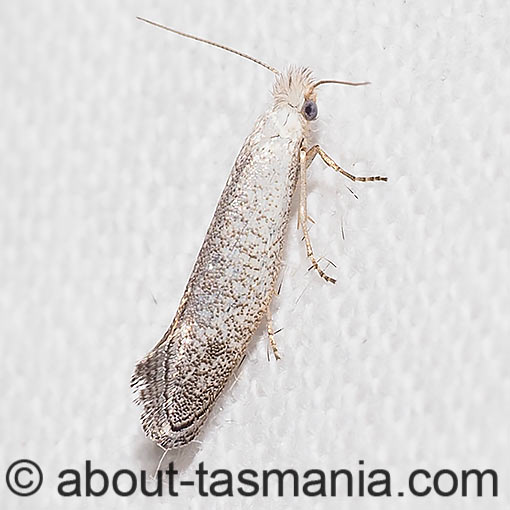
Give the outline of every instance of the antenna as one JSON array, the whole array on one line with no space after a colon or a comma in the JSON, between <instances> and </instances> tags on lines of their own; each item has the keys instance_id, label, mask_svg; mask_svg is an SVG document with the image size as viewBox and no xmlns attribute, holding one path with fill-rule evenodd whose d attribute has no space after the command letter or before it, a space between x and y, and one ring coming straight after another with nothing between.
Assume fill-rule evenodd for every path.
<instances>
[{"instance_id":1,"label":"antenna","mask_svg":"<svg viewBox=\"0 0 510 510\"><path fill-rule=\"evenodd\" d=\"M314 89L320 85L332 83L337 84L347 85L354 86L359 86L371 84L372 83L368 81L362 82L352 82L333 80L321 80L313 84L312 90L313 89Z\"/></svg>"},{"instance_id":2,"label":"antenna","mask_svg":"<svg viewBox=\"0 0 510 510\"><path fill-rule=\"evenodd\" d=\"M232 53L245 58L256 63L269 70L275 74L280 75L279 71L273 67L259 60L244 53L215 42L202 38L186 33L177 30L152 21L146 19L141 17L137 16L137 19L157 27L190 39L205 43Z\"/></svg>"}]
</instances>

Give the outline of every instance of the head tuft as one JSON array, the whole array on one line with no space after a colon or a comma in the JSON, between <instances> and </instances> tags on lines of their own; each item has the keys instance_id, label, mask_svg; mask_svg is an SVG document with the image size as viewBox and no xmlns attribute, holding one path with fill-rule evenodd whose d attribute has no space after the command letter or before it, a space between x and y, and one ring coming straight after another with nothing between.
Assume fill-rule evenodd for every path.
<instances>
[{"instance_id":1,"label":"head tuft","mask_svg":"<svg viewBox=\"0 0 510 510\"><path fill-rule=\"evenodd\" d=\"M302 67L291 67L286 72L278 74L273 87L273 94L276 106L287 104L300 110L307 99L315 100L315 95L313 89L314 82L312 78L312 73L310 69Z\"/></svg>"}]
</instances>

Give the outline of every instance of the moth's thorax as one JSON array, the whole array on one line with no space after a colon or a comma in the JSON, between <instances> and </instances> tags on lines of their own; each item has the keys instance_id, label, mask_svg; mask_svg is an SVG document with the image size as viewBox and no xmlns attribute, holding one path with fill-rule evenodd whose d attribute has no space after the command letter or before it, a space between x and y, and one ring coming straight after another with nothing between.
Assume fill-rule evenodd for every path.
<instances>
[{"instance_id":1,"label":"moth's thorax","mask_svg":"<svg viewBox=\"0 0 510 510\"><path fill-rule=\"evenodd\" d=\"M260 135L268 143L273 143L279 141L288 140L289 142L302 139L307 131L306 123L299 112L288 106L283 105L275 107L264 115L264 121Z\"/></svg>"}]
</instances>

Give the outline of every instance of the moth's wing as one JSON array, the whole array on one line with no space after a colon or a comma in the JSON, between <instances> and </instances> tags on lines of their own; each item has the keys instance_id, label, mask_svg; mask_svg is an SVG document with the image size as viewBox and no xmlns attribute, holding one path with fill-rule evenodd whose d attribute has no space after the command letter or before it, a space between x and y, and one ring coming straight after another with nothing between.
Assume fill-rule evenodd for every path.
<instances>
[{"instance_id":1,"label":"moth's wing","mask_svg":"<svg viewBox=\"0 0 510 510\"><path fill-rule=\"evenodd\" d=\"M154 349L136 365L132 381L132 385L138 393L137 403L142 405L142 426L147 436L162 447L166 449L184 446L196 437L217 398L244 355L244 348L236 342L229 341L227 332L210 328L201 328L183 318L173 325Z\"/></svg>"},{"instance_id":2,"label":"moth's wing","mask_svg":"<svg viewBox=\"0 0 510 510\"><path fill-rule=\"evenodd\" d=\"M279 269L284 238L291 202L298 176L300 138L291 143L283 139L267 146L275 133L275 113L271 110L259 119L253 131L245 141L219 201L188 283L184 296L173 324L158 344L135 368L133 384L138 391L138 401L143 407L142 424L147 436L164 448L183 446L196 437L213 404L242 360L247 346L270 303Z\"/></svg>"}]
</instances>

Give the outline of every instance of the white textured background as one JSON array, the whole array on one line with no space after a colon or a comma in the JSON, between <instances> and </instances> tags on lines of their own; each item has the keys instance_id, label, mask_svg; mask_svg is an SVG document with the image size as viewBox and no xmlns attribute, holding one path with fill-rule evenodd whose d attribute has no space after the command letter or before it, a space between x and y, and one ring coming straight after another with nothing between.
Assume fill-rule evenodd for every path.
<instances>
[{"instance_id":1,"label":"white textured background","mask_svg":"<svg viewBox=\"0 0 510 510\"><path fill-rule=\"evenodd\" d=\"M107 508L261 508L507 509L510 505L510 241L509 222L510 100L509 7L505 1L365 2L280 2L73 2L3 1L0 8L0 328L1 347L0 500L3 509ZM393 471L395 493L404 487L411 468L494 469L499 471L500 498L384 498L203 500L184 488L180 500L108 496L98 499L64 499L56 495L56 473L65 468L84 469L85 458L111 473L120 468L155 470L161 452L143 437L128 382L134 365L159 339L171 320L230 168L254 120L269 105L272 75L250 62L136 22L136 14L242 49L281 69L291 63L312 66L317 77L373 81L373 85L360 89L325 85L319 92L318 140L339 163L357 174L388 174L390 183L357 185L358 201L345 188L346 181L317 160L311 168L309 207L316 224L311 232L316 252L336 262L337 286L325 284L309 267L292 217L282 292L272 305L283 361L267 363L265 335L257 334L234 387L225 394L199 441L175 458L186 476L203 460L208 468L356 469L363 458L367 469L384 468ZM11 461L25 457L38 461L46 474L42 490L31 498L17 498L6 491L4 473Z\"/></svg>"}]
</instances>

